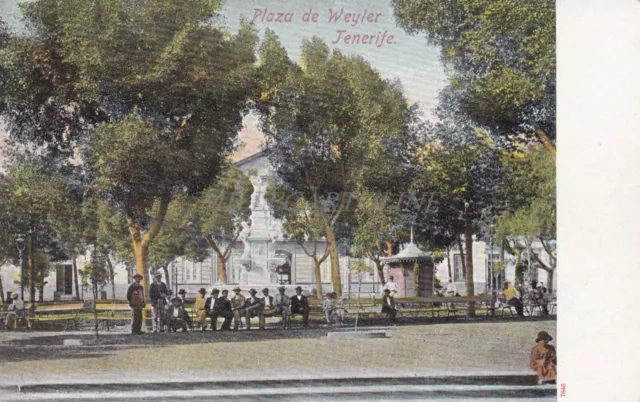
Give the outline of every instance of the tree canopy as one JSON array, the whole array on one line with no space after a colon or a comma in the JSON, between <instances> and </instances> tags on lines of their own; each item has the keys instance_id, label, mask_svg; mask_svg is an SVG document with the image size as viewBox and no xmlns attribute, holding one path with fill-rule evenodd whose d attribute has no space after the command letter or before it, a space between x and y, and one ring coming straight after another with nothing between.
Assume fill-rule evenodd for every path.
<instances>
[{"instance_id":1,"label":"tree canopy","mask_svg":"<svg viewBox=\"0 0 640 402\"><path fill-rule=\"evenodd\" d=\"M397 23L409 33L423 33L430 43L441 47L441 59L449 74L448 97L467 115L477 123L502 134L529 133L536 131L543 138L555 139L556 87L555 0L518 1L514 0L456 0L450 1L428 0L392 0Z\"/></svg>"}]
</instances>

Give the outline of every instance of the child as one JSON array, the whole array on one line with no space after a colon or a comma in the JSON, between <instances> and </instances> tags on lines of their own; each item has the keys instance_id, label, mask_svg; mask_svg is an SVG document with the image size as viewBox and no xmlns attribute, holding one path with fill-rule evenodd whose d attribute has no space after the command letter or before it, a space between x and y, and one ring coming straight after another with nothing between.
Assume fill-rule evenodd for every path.
<instances>
[{"instance_id":1,"label":"child","mask_svg":"<svg viewBox=\"0 0 640 402\"><path fill-rule=\"evenodd\" d=\"M336 306L336 302L337 301L332 298L332 293L327 293L323 301L323 310L325 313L327 324L331 324L332 322L332 312L335 310Z\"/></svg>"},{"instance_id":2,"label":"child","mask_svg":"<svg viewBox=\"0 0 640 402\"><path fill-rule=\"evenodd\" d=\"M557 373L556 369L557 361L556 351L554 347L548 344L553 338L545 331L540 331L536 339L536 345L532 348L530 358L530 368L534 371L536 371L539 379L538 384L555 384Z\"/></svg>"}]
</instances>

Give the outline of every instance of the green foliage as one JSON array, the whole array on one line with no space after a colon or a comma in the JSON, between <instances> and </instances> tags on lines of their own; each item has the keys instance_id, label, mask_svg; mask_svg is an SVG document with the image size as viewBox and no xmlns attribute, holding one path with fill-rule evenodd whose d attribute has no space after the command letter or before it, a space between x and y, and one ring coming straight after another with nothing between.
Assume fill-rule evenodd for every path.
<instances>
[{"instance_id":1,"label":"green foliage","mask_svg":"<svg viewBox=\"0 0 640 402\"><path fill-rule=\"evenodd\" d=\"M0 238L1 253L12 257L13 262L17 262L16 238L20 235L26 240L31 237L34 250L43 250L55 260L66 259L63 239L72 237L77 229L75 216L79 208L78 203L72 196L70 187L62 177L53 174L34 163L27 163L23 165L12 166L0 182L0 219L3 229Z\"/></svg>"},{"instance_id":2,"label":"green foliage","mask_svg":"<svg viewBox=\"0 0 640 402\"><path fill-rule=\"evenodd\" d=\"M555 79L556 75L555 18L555 0L518 1L514 0L456 0L450 1L428 0L392 0L397 23L410 33L424 33L430 43L441 47L441 57L450 74L450 93L455 93L456 103L462 112L478 123L494 129L505 129L507 133L530 131L537 127L555 138Z\"/></svg>"},{"instance_id":3,"label":"green foliage","mask_svg":"<svg viewBox=\"0 0 640 402\"><path fill-rule=\"evenodd\" d=\"M413 267L413 272L414 278L413 276L414 282L414 288L418 297L421 293L420 292L422 291L420 281L421 281L420 274L420 267L418 263L416 262Z\"/></svg>"},{"instance_id":4,"label":"green foliage","mask_svg":"<svg viewBox=\"0 0 640 402\"><path fill-rule=\"evenodd\" d=\"M109 270L103 258L96 258L90 262L86 262L79 272L82 282L82 286L86 289L95 289L95 291L102 289L109 283Z\"/></svg>"}]
</instances>

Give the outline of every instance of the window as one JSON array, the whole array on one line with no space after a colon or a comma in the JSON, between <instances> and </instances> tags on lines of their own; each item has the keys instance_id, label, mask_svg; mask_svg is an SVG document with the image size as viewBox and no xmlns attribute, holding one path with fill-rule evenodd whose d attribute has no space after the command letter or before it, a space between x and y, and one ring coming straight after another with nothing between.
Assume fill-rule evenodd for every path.
<instances>
[{"instance_id":1,"label":"window","mask_svg":"<svg viewBox=\"0 0 640 402\"><path fill-rule=\"evenodd\" d=\"M453 264L454 270L453 276L454 276L453 280L456 281L460 281L464 280L464 272L462 262L462 255L460 254L454 254Z\"/></svg>"}]
</instances>

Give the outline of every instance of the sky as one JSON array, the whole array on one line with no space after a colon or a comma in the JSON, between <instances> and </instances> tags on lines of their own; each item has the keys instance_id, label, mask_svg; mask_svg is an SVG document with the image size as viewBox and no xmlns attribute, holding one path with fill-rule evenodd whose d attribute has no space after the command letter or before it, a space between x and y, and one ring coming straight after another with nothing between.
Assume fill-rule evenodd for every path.
<instances>
[{"instance_id":1,"label":"sky","mask_svg":"<svg viewBox=\"0 0 640 402\"><path fill-rule=\"evenodd\" d=\"M400 28L396 27L392 9L388 0L226 0L221 12L220 23L233 32L237 30L242 16L252 21L262 36L266 28L270 28L277 34L288 53L294 60L299 61L301 42L315 35L323 39L332 48L338 48L342 53L362 55L383 77L391 79L400 78L406 97L412 102L418 102L426 117L431 117L437 102L438 92L445 86L446 78L443 68L439 60L440 49L429 45L423 35L413 36L407 34ZM251 155L260 150L262 136L257 127L255 117L250 117L245 120L245 127L239 135L245 145L233 156L236 160ZM0 0L0 16L7 22L16 26L20 25L19 10L17 6L18 0ZM344 43L345 35L376 35L379 42L386 31L385 41L382 45ZM318 14L316 23L303 21L304 14L310 11ZM354 25L352 17L347 23L345 19L347 13L360 14L360 21ZM330 10L334 13L342 11L342 18L338 21L329 22ZM395 36L391 44L385 42L390 35ZM282 22L277 23L278 13L282 13ZM270 13L274 13L272 22L268 22ZM338 30L345 31L338 40ZM369 22L366 16L373 12ZM285 22L290 18L292 22Z\"/></svg>"}]
</instances>

